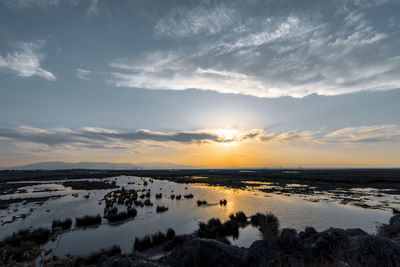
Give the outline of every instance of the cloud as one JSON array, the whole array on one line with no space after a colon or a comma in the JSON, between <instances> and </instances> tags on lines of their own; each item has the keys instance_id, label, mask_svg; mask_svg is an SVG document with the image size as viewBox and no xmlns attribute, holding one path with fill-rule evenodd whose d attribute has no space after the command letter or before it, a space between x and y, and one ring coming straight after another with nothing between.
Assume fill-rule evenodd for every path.
<instances>
[{"instance_id":1,"label":"cloud","mask_svg":"<svg viewBox=\"0 0 400 267\"><path fill-rule=\"evenodd\" d=\"M83 80L89 81L91 79L88 76L92 73L91 71L83 69L77 68L76 71L77 77Z\"/></svg>"},{"instance_id":2,"label":"cloud","mask_svg":"<svg viewBox=\"0 0 400 267\"><path fill-rule=\"evenodd\" d=\"M29 43L27 42L21 42L16 46L20 49L12 53L9 53L5 56L0 56L0 68L9 69L17 73L18 76L25 77L38 76L46 79L50 81L55 81L56 79L53 73L46 70L41 67L41 63L45 58L45 54L39 51L43 47L44 43L43 41Z\"/></svg>"},{"instance_id":3,"label":"cloud","mask_svg":"<svg viewBox=\"0 0 400 267\"><path fill-rule=\"evenodd\" d=\"M21 126L16 128L0 128L0 138L10 139L17 142L24 142L40 144L52 147L67 145L81 146L86 147L98 147L100 148L120 146L129 146L129 144L146 141L163 142L194 143L192 142L223 142L217 134L210 132L203 131L189 132L176 132L170 133L154 132L146 130L128 131L120 131L98 128L88 127L78 130L74 130L65 128L51 129L44 129L25 126Z\"/></svg>"},{"instance_id":4,"label":"cloud","mask_svg":"<svg viewBox=\"0 0 400 267\"><path fill-rule=\"evenodd\" d=\"M275 88L269 87L257 78L242 73L211 69L200 69L190 70L182 65L174 71L171 67L167 67L159 72L141 70L131 73L113 72L110 82L119 87L131 87L151 89L185 90L185 89L192 88L207 90L213 90L222 93L228 93L250 95L254 95L262 97L269 96L279 96L279 89ZM151 69L151 64L146 68ZM114 63L113 67L118 67Z\"/></svg>"},{"instance_id":5,"label":"cloud","mask_svg":"<svg viewBox=\"0 0 400 267\"><path fill-rule=\"evenodd\" d=\"M387 142L400 142L400 128L396 125L382 125L380 126L369 126L351 127L340 129L326 135L322 141L325 142L354 143L364 143Z\"/></svg>"},{"instance_id":6,"label":"cloud","mask_svg":"<svg viewBox=\"0 0 400 267\"><path fill-rule=\"evenodd\" d=\"M46 8L54 6L57 6L63 3L77 4L80 0L3 0L8 7L13 8L20 8L37 7Z\"/></svg>"},{"instance_id":7,"label":"cloud","mask_svg":"<svg viewBox=\"0 0 400 267\"><path fill-rule=\"evenodd\" d=\"M184 144L199 143L231 143L242 142L275 141L280 143L293 142L301 142L309 139L305 136L309 133L299 133L293 132L277 134L266 132L262 130L256 129L250 131L230 129L206 129L194 131L160 132L145 130L125 131L91 127L86 127L76 130L65 128L61 128L45 129L28 126L21 126L17 127L0 127L0 138L10 140L18 144L22 144L26 143L32 146L43 145L47 147L59 147L110 148L129 148L138 144L147 143L148 145L161 144L166 144L171 142ZM270 136L268 140L264 137Z\"/></svg>"},{"instance_id":8,"label":"cloud","mask_svg":"<svg viewBox=\"0 0 400 267\"><path fill-rule=\"evenodd\" d=\"M4 2L8 8L17 9L21 9L38 7L44 9L61 6L63 5L70 6L75 6L81 3L85 4L89 1L77 0L0 0ZM99 8L98 3L99 5L99 0L90 0L90 5L89 5L87 9L87 13L89 16L93 16L98 14Z\"/></svg>"},{"instance_id":9,"label":"cloud","mask_svg":"<svg viewBox=\"0 0 400 267\"><path fill-rule=\"evenodd\" d=\"M213 69L204 69L195 65L190 63L190 59L182 54L158 51L146 55L133 63L121 61L112 62L110 66L116 70L111 73L110 83L120 87L131 87L151 89L184 90L189 88L193 88L207 90L213 90L222 93L229 93L249 95L254 95L262 97L269 96L279 96L279 88L275 88L266 84L257 77L237 72Z\"/></svg>"},{"instance_id":10,"label":"cloud","mask_svg":"<svg viewBox=\"0 0 400 267\"><path fill-rule=\"evenodd\" d=\"M91 149L135 149L139 147L165 147L178 144L184 145L197 144L231 144L252 143L276 145L311 144L318 145L322 145L330 143L345 144L386 142L393 143L393 142L400 143L400 128L395 125L384 125L380 126L364 126L339 129L332 132L323 133L320 131L298 131L294 130L285 132L273 132L257 129L250 130L224 129L207 129L192 131L161 132L145 130L125 131L91 127L85 127L77 130L66 128L61 128L45 129L27 126L11 127L0 127L0 139L7 140L21 148L33 149L36 151L42 151L54 149L68 150Z\"/></svg>"},{"instance_id":11,"label":"cloud","mask_svg":"<svg viewBox=\"0 0 400 267\"><path fill-rule=\"evenodd\" d=\"M269 18L257 22L257 27L254 23L254 21L240 26L240 29L236 29L233 34L228 34L222 38L222 40L213 47L211 45L211 50L216 50L220 53L228 53L240 49L260 46L283 39L292 38L303 34L310 30L309 25L307 25L297 17L290 15L284 19L280 18L273 19ZM235 32L239 32L239 35Z\"/></svg>"},{"instance_id":12,"label":"cloud","mask_svg":"<svg viewBox=\"0 0 400 267\"><path fill-rule=\"evenodd\" d=\"M212 6L203 3L191 8L175 7L167 16L160 19L154 27L158 39L174 37L175 49L149 51L145 54L135 55L134 59L122 58L111 62L111 85L153 89L183 90L192 88L263 97L276 97L285 96L302 97L315 93L322 95L336 95L368 90L384 90L400 88L400 48L393 40L399 37L399 33L385 21L371 14L392 9L393 1L357 1L353 3L346 1L328 3L322 10L318 5L307 5L307 10L288 9L285 5L277 3L265 5L246 1L246 5L242 2L228 3ZM214 11L218 13L214 20L209 17ZM223 21L216 28L215 23L219 20ZM192 37L196 42L188 41L187 37ZM379 11L373 10L379 5Z\"/></svg>"},{"instance_id":13,"label":"cloud","mask_svg":"<svg viewBox=\"0 0 400 267\"><path fill-rule=\"evenodd\" d=\"M276 136L275 137L276 140L280 142L290 143L299 142L304 142L309 141L314 139L315 133L308 131L300 132L294 131L290 131L288 132L282 133Z\"/></svg>"},{"instance_id":14,"label":"cloud","mask_svg":"<svg viewBox=\"0 0 400 267\"><path fill-rule=\"evenodd\" d=\"M97 15L98 13L98 8L99 10L98 4L98 0L92 0L90 5L87 11L87 12L89 16Z\"/></svg>"},{"instance_id":15,"label":"cloud","mask_svg":"<svg viewBox=\"0 0 400 267\"><path fill-rule=\"evenodd\" d=\"M159 20L155 27L155 31L157 35L164 35L176 37L186 37L202 33L205 34L215 34L221 31L225 28L233 23L234 10L223 5L219 5L215 7L206 7L200 6L192 9L179 7L173 9L169 15Z\"/></svg>"}]
</instances>

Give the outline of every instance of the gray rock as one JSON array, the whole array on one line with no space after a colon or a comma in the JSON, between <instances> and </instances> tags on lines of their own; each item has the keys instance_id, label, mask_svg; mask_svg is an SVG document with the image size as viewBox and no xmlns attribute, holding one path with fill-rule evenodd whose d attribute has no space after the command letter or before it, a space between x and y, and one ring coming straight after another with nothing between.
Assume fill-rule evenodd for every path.
<instances>
[{"instance_id":1,"label":"gray rock","mask_svg":"<svg viewBox=\"0 0 400 267\"><path fill-rule=\"evenodd\" d=\"M97 266L102 267L157 267L161 266L161 265L153 263L153 262L141 259L136 260L132 260L132 259L126 256L120 255L111 257L103 256L98 260Z\"/></svg>"},{"instance_id":2,"label":"gray rock","mask_svg":"<svg viewBox=\"0 0 400 267\"><path fill-rule=\"evenodd\" d=\"M348 263L352 266L385 266L389 267L396 266L400 266L400 246L394 241L384 237L371 235L364 235L351 238L349 248L345 252L345 258Z\"/></svg>"},{"instance_id":3,"label":"gray rock","mask_svg":"<svg viewBox=\"0 0 400 267\"><path fill-rule=\"evenodd\" d=\"M346 229L345 232L349 237L360 236L367 235L369 234L364 231L358 228L349 228L351 229Z\"/></svg>"},{"instance_id":4,"label":"gray rock","mask_svg":"<svg viewBox=\"0 0 400 267\"><path fill-rule=\"evenodd\" d=\"M253 242L253 243L248 250L248 252L245 259L245 262L247 266L270 266L273 259L273 256L271 248L269 246L268 242L266 242L262 240L260 240Z\"/></svg>"},{"instance_id":5,"label":"gray rock","mask_svg":"<svg viewBox=\"0 0 400 267\"><path fill-rule=\"evenodd\" d=\"M196 238L186 241L183 245L176 248L168 255L161 260L162 263L173 266L242 266L244 258L246 254L246 250L235 246L230 246L215 240Z\"/></svg>"},{"instance_id":6,"label":"gray rock","mask_svg":"<svg viewBox=\"0 0 400 267\"><path fill-rule=\"evenodd\" d=\"M133 263L131 259L130 258L119 255L111 257L108 257L104 255L98 260L97 265L97 266L106 267L128 267L132 266Z\"/></svg>"}]
</instances>

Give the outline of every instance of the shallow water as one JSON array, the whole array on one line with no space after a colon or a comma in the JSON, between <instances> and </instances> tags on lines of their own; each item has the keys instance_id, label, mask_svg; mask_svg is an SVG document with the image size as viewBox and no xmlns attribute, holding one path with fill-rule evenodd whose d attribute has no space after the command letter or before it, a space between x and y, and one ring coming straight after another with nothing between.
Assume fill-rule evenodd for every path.
<instances>
[{"instance_id":1,"label":"shallow water","mask_svg":"<svg viewBox=\"0 0 400 267\"><path fill-rule=\"evenodd\" d=\"M259 185L252 187L250 183L246 189L233 189L203 185L181 184L165 181L156 181L145 186L141 178L122 176L103 180L116 180L117 185L130 189L151 189L151 201L155 203L153 207L136 207L138 214L136 218L121 224L109 224L105 218L99 227L67 231L55 240L45 244L45 249L54 249L54 255L63 256L67 254L78 255L86 255L92 252L115 244L120 246L123 252L132 251L134 238L153 233L159 230L164 231L171 226L177 234L187 234L196 231L199 221L206 221L212 218L219 218L223 221L227 220L231 212L244 211L249 216L259 212L263 213L271 212L279 218L281 227L288 227L302 230L307 226L314 226L319 232L330 227L351 228L360 228L370 233L375 231L377 223L386 223L392 215L390 210L365 209L348 204L344 205L332 200L329 195L322 194L317 196L317 200L310 200L310 196L273 194L259 191ZM61 198L47 200L41 205L34 203L28 203L24 205L20 203L11 205L8 210L0 210L0 218L3 223L20 214L30 213L25 219L17 219L13 222L1 225L0 239L20 229L31 227L50 227L53 220L79 217L85 215L103 215L104 203L98 204L105 194L116 189L100 190L73 190L56 183L61 181L53 181L26 187L27 193L0 196L3 199L14 197L31 197L55 195L62 195ZM229 239L233 245L249 247L254 240L261 238L258 229L249 226L241 230L238 240ZM156 213L156 205L168 206L169 210L164 213ZM210 205L197 207L196 200L206 200ZM182 200L170 199L171 192L176 195L181 194ZM225 199L229 202L224 207L218 204L220 199ZM383 195L388 202L392 201L396 196ZM184 199L183 195L191 193L195 196L191 199ZM33 192L47 189L58 189L54 192ZM163 193L162 199L155 199L155 193ZM83 196L90 192L90 196L87 200ZM72 197L76 192L79 197ZM34 211L29 212L32 207Z\"/></svg>"}]
</instances>

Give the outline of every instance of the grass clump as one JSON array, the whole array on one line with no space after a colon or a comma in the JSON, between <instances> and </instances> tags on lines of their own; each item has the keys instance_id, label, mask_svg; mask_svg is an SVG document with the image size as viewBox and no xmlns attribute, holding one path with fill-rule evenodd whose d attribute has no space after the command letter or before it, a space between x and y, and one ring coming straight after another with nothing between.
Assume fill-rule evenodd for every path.
<instances>
[{"instance_id":1,"label":"grass clump","mask_svg":"<svg viewBox=\"0 0 400 267\"><path fill-rule=\"evenodd\" d=\"M69 218L62 221L63 220L53 220L52 224L52 228L53 230L58 229L67 230L71 228L72 224L72 220Z\"/></svg>"},{"instance_id":2,"label":"grass clump","mask_svg":"<svg viewBox=\"0 0 400 267\"><path fill-rule=\"evenodd\" d=\"M279 221L277 217L271 213L268 213L260 223L260 230L262 233L264 241L265 240L274 240L278 238L279 236Z\"/></svg>"},{"instance_id":3,"label":"grass clump","mask_svg":"<svg viewBox=\"0 0 400 267\"><path fill-rule=\"evenodd\" d=\"M175 232L173 229L169 228L165 234L160 231L151 235L147 235L142 238L138 238L138 237L135 238L134 249L136 251L142 251L150 248L156 246L158 246L166 242L175 238Z\"/></svg>"},{"instance_id":4,"label":"grass clump","mask_svg":"<svg viewBox=\"0 0 400 267\"><path fill-rule=\"evenodd\" d=\"M247 217L245 213L241 211L238 212L234 214L232 213L229 217L231 221L235 221L239 223L247 223Z\"/></svg>"},{"instance_id":5,"label":"grass clump","mask_svg":"<svg viewBox=\"0 0 400 267\"><path fill-rule=\"evenodd\" d=\"M101 224L102 219L100 215L99 214L95 216L91 216L87 215L82 217L77 217L76 220L76 227L83 227L90 226L94 225Z\"/></svg>"},{"instance_id":6,"label":"grass clump","mask_svg":"<svg viewBox=\"0 0 400 267\"><path fill-rule=\"evenodd\" d=\"M128 219L127 213L123 211L124 212L120 212L116 214L109 214L104 217L110 222L114 222L121 221Z\"/></svg>"},{"instance_id":7,"label":"grass clump","mask_svg":"<svg viewBox=\"0 0 400 267\"><path fill-rule=\"evenodd\" d=\"M142 201L136 200L134 202L135 207L136 206L144 207L144 205Z\"/></svg>"},{"instance_id":8,"label":"grass clump","mask_svg":"<svg viewBox=\"0 0 400 267\"><path fill-rule=\"evenodd\" d=\"M199 228L196 233L200 237L204 238L221 240L225 240L226 236L231 236L234 238L238 238L239 234L239 226L237 222L236 221L232 221L230 220L222 224L220 220L215 218L211 218L207 223L201 222L199 224Z\"/></svg>"},{"instance_id":9,"label":"grass clump","mask_svg":"<svg viewBox=\"0 0 400 267\"><path fill-rule=\"evenodd\" d=\"M207 205L207 202L204 200L198 200L197 203L198 206Z\"/></svg>"},{"instance_id":10,"label":"grass clump","mask_svg":"<svg viewBox=\"0 0 400 267\"><path fill-rule=\"evenodd\" d=\"M10 244L16 246L21 244L21 242L26 241L32 241L38 244L42 244L46 243L49 239L51 235L51 233L49 229L43 228L38 228L36 229L31 231L30 229L24 229L12 234L11 236L7 237L3 240L3 243Z\"/></svg>"},{"instance_id":11,"label":"grass clump","mask_svg":"<svg viewBox=\"0 0 400 267\"><path fill-rule=\"evenodd\" d=\"M5 238L0 244L0 266L3 263L10 263L5 266L11 266L15 265L15 261L19 262L22 261L30 261L36 258L41 252L37 248L39 246L48 242L51 236L51 230L43 228L39 228L34 230L27 229L21 230Z\"/></svg>"},{"instance_id":12,"label":"grass clump","mask_svg":"<svg viewBox=\"0 0 400 267\"><path fill-rule=\"evenodd\" d=\"M256 213L256 214L251 216L250 221L253 226L260 226L261 224L265 219L265 215L260 213Z\"/></svg>"},{"instance_id":13,"label":"grass clump","mask_svg":"<svg viewBox=\"0 0 400 267\"><path fill-rule=\"evenodd\" d=\"M137 214L137 210L134 208L128 208L127 211L128 218L132 218L131 219L135 218Z\"/></svg>"},{"instance_id":14,"label":"grass clump","mask_svg":"<svg viewBox=\"0 0 400 267\"><path fill-rule=\"evenodd\" d=\"M115 209L111 210L113 211L108 213L104 216L109 222L114 222L123 221L128 219L132 219L136 217L137 213L136 209L134 208L128 208L126 212L124 211L118 213Z\"/></svg>"},{"instance_id":15,"label":"grass clump","mask_svg":"<svg viewBox=\"0 0 400 267\"><path fill-rule=\"evenodd\" d=\"M155 195L156 199L161 199L162 198L162 194L160 193Z\"/></svg>"},{"instance_id":16,"label":"grass clump","mask_svg":"<svg viewBox=\"0 0 400 267\"><path fill-rule=\"evenodd\" d=\"M153 203L148 199L147 198L144 202L144 205L147 206L153 206Z\"/></svg>"},{"instance_id":17,"label":"grass clump","mask_svg":"<svg viewBox=\"0 0 400 267\"><path fill-rule=\"evenodd\" d=\"M162 206L157 206L156 211L157 213L161 213L167 211L168 209L168 207Z\"/></svg>"}]
</instances>

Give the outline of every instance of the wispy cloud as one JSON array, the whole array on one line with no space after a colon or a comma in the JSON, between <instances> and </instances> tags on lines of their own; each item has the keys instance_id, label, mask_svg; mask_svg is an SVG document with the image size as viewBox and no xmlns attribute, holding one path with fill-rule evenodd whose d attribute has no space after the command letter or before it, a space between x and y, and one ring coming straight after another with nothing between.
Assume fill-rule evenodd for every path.
<instances>
[{"instance_id":1,"label":"wispy cloud","mask_svg":"<svg viewBox=\"0 0 400 267\"><path fill-rule=\"evenodd\" d=\"M254 95L262 97L267 96L279 96L279 88L272 88L265 84L256 77L236 72L220 70L199 68L194 69L177 61L171 63L172 65L165 64L165 67L156 66L158 63L140 67L131 66L130 69L134 71L130 73L117 71L112 73L111 83L117 86L153 89L184 90L190 88L209 90L213 90L222 93L228 93L250 95ZM122 70L128 70L128 65L112 64L113 67Z\"/></svg>"},{"instance_id":2,"label":"wispy cloud","mask_svg":"<svg viewBox=\"0 0 400 267\"><path fill-rule=\"evenodd\" d=\"M233 23L234 10L223 5L219 5L215 7L208 7L200 6L192 9L179 7L173 9L169 15L159 20L155 27L155 30L158 35L164 35L176 37L183 37L195 35L200 33L207 34L214 34L219 32Z\"/></svg>"},{"instance_id":3,"label":"wispy cloud","mask_svg":"<svg viewBox=\"0 0 400 267\"><path fill-rule=\"evenodd\" d=\"M37 8L47 9L56 7L64 5L67 6L75 6L81 4L87 5L88 2L90 4L87 8L87 15L92 16L97 15L99 11L99 0L0 0L4 2L8 8L16 9Z\"/></svg>"},{"instance_id":4,"label":"wispy cloud","mask_svg":"<svg viewBox=\"0 0 400 267\"><path fill-rule=\"evenodd\" d=\"M87 12L89 16L92 16L98 14L99 9L98 4L99 1L97 0L92 0Z\"/></svg>"},{"instance_id":5,"label":"wispy cloud","mask_svg":"<svg viewBox=\"0 0 400 267\"><path fill-rule=\"evenodd\" d=\"M59 4L64 3L76 4L80 1L78 0L3 0L9 8L24 8L38 6L36 7L46 8L59 5Z\"/></svg>"},{"instance_id":6,"label":"wispy cloud","mask_svg":"<svg viewBox=\"0 0 400 267\"><path fill-rule=\"evenodd\" d=\"M371 126L351 127L340 129L326 135L322 141L327 142L354 143L364 143L387 142L400 142L400 128L396 125L382 125L380 126Z\"/></svg>"},{"instance_id":7,"label":"wispy cloud","mask_svg":"<svg viewBox=\"0 0 400 267\"><path fill-rule=\"evenodd\" d=\"M313 12L320 12L312 6L306 11L287 10L281 6L283 12L269 12L265 15L255 12L250 18L245 10L253 5L249 2L246 7L236 4L216 5L214 10L204 3L192 8L177 7L165 17L160 19L154 29L159 38L174 37L178 48L162 51L150 51L145 55L136 55L135 60L121 59L111 62L112 76L111 82L117 86L123 86L153 89L181 90L193 88L261 97L275 97L286 96L301 97L314 93L325 95L335 95L366 90L386 90L400 87L400 73L399 48L391 40L400 34L391 28L376 22L376 17L372 16L370 10L380 5L390 4L391 1L343 1L331 5L322 12L321 16L314 16ZM188 36L196 36L196 45L186 45ZM218 13L214 19L209 18L213 11ZM331 15L325 13L332 8ZM220 20L219 27L213 25ZM265 7L256 1L261 8Z\"/></svg>"},{"instance_id":8,"label":"wispy cloud","mask_svg":"<svg viewBox=\"0 0 400 267\"><path fill-rule=\"evenodd\" d=\"M9 69L17 73L19 76L24 77L38 76L46 79L51 81L55 81L56 79L55 75L49 71L42 68L41 63L45 58L45 54L39 50L44 46L43 40L38 42L21 42L16 46L20 49L14 52L9 53L4 57L0 55L0 68Z\"/></svg>"},{"instance_id":9,"label":"wispy cloud","mask_svg":"<svg viewBox=\"0 0 400 267\"><path fill-rule=\"evenodd\" d=\"M88 70L78 68L77 70L76 68L76 74L78 78L84 80L88 81L90 80L89 76L92 72Z\"/></svg>"}]
</instances>

